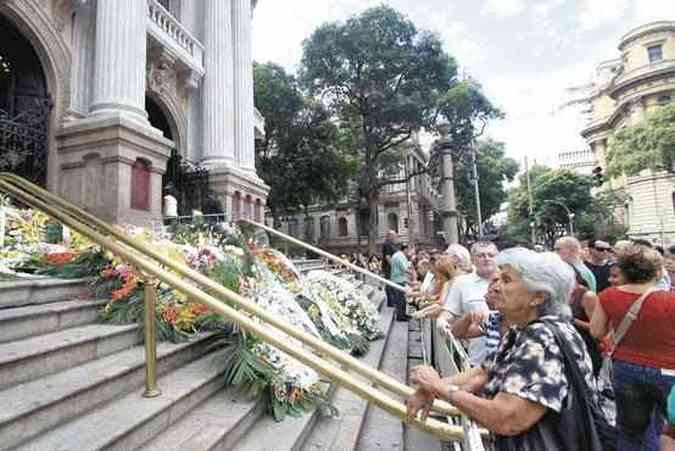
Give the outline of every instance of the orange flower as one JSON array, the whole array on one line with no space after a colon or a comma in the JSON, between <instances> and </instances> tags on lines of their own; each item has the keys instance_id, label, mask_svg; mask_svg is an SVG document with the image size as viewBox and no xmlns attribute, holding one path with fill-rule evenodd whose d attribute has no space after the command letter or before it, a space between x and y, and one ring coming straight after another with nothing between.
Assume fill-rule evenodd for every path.
<instances>
[{"instance_id":1,"label":"orange flower","mask_svg":"<svg viewBox=\"0 0 675 451\"><path fill-rule=\"evenodd\" d=\"M196 317L208 312L208 308L206 305L199 303L192 303L190 306L190 310L192 314Z\"/></svg>"},{"instance_id":2,"label":"orange flower","mask_svg":"<svg viewBox=\"0 0 675 451\"><path fill-rule=\"evenodd\" d=\"M179 312L177 308L173 307L167 307L162 314L163 317L166 322L173 325L178 317Z\"/></svg>"},{"instance_id":3,"label":"orange flower","mask_svg":"<svg viewBox=\"0 0 675 451\"><path fill-rule=\"evenodd\" d=\"M112 301L115 301L123 299L130 295L138 285L138 280L136 276L129 276L126 280L123 286L118 289L113 291L111 295Z\"/></svg>"},{"instance_id":4,"label":"orange flower","mask_svg":"<svg viewBox=\"0 0 675 451\"><path fill-rule=\"evenodd\" d=\"M49 264L56 266L61 266L71 262L78 256L74 253L69 251L59 252L44 255L44 260Z\"/></svg>"}]
</instances>

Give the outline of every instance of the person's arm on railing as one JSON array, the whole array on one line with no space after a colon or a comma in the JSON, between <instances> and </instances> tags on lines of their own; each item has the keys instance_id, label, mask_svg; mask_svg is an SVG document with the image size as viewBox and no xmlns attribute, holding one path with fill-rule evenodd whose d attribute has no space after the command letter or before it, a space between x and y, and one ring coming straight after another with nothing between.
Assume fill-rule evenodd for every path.
<instances>
[{"instance_id":1,"label":"person's arm on railing","mask_svg":"<svg viewBox=\"0 0 675 451\"><path fill-rule=\"evenodd\" d=\"M474 311L465 314L455 321L452 325L451 329L454 336L461 339L470 338L475 338L484 335L484 331L481 325L487 317L487 313L480 311Z\"/></svg>"}]
</instances>

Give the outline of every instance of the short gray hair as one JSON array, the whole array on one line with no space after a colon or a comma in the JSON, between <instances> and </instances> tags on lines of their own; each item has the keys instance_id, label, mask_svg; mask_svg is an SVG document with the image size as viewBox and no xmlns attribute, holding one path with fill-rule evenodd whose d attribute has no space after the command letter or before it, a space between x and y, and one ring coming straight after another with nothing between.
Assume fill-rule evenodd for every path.
<instances>
[{"instance_id":1,"label":"short gray hair","mask_svg":"<svg viewBox=\"0 0 675 451\"><path fill-rule=\"evenodd\" d=\"M459 244L453 243L455 244L450 244L445 252L448 255L457 259L457 266L461 269L468 272L472 272L472 267L471 256L468 250L463 246Z\"/></svg>"},{"instance_id":2,"label":"short gray hair","mask_svg":"<svg viewBox=\"0 0 675 451\"><path fill-rule=\"evenodd\" d=\"M572 268L556 254L551 252L539 253L523 248L518 247L502 251L495 260L500 267L507 265L518 271L526 288L531 292L543 291L546 295L546 300L539 308L539 316L554 315L571 318L571 311L569 305L569 300L576 283L575 274Z\"/></svg>"},{"instance_id":3,"label":"short gray hair","mask_svg":"<svg viewBox=\"0 0 675 451\"><path fill-rule=\"evenodd\" d=\"M481 250L490 249L494 250L496 254L497 251L498 253L498 249L497 247L493 242L489 241L476 241L471 247L471 255L474 256L478 254Z\"/></svg>"}]
</instances>

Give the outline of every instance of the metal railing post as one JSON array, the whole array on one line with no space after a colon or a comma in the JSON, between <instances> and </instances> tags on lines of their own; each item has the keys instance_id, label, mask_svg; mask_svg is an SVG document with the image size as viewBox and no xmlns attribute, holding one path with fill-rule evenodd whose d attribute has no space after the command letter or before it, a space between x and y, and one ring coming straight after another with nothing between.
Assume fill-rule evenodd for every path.
<instances>
[{"instance_id":1,"label":"metal railing post","mask_svg":"<svg viewBox=\"0 0 675 451\"><path fill-rule=\"evenodd\" d=\"M156 316L157 288L157 280L151 277L146 277L144 288L144 339L146 364L145 379L145 390L142 397L151 398L159 396L162 391L158 388L157 379L157 351Z\"/></svg>"}]
</instances>

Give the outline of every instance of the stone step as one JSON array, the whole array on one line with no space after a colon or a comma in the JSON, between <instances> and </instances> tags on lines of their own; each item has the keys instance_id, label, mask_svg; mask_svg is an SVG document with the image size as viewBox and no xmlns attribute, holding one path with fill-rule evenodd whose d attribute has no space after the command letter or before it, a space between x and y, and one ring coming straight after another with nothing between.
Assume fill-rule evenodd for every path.
<instances>
[{"instance_id":1,"label":"stone step","mask_svg":"<svg viewBox=\"0 0 675 451\"><path fill-rule=\"evenodd\" d=\"M104 325L96 324L76 327L43 335L0 344L0 389L37 379L43 376L55 373L116 352L134 345L139 342L138 325Z\"/></svg>"},{"instance_id":2,"label":"stone step","mask_svg":"<svg viewBox=\"0 0 675 451\"><path fill-rule=\"evenodd\" d=\"M143 447L141 451L185 451L189 450L200 451L233 450L234 446L263 415L262 405L253 400L242 398L233 388L222 390L211 398L205 401L184 417L169 430L155 437Z\"/></svg>"},{"instance_id":3,"label":"stone step","mask_svg":"<svg viewBox=\"0 0 675 451\"><path fill-rule=\"evenodd\" d=\"M11 307L15 307L32 304L42 304L80 298L87 298L92 297L88 279L66 279L42 278L40 279L34 279L6 282L0 282L0 309Z\"/></svg>"},{"instance_id":4,"label":"stone step","mask_svg":"<svg viewBox=\"0 0 675 451\"><path fill-rule=\"evenodd\" d=\"M0 392L0 396L6 407L0 410L0 450L9 449L45 431L86 412L105 402L109 401L143 385L145 374L145 362L144 347L136 346L119 352L34 381L14 386ZM213 334L209 333L198 336L187 342L177 344L161 342L158 346L158 374L163 374L203 356L212 340Z\"/></svg>"},{"instance_id":5,"label":"stone step","mask_svg":"<svg viewBox=\"0 0 675 451\"><path fill-rule=\"evenodd\" d=\"M372 405L368 405L366 414L356 446L352 449L368 451L373 450L404 450L404 424L396 417ZM381 370L405 384L407 378L408 322L395 321L390 331Z\"/></svg>"},{"instance_id":6,"label":"stone step","mask_svg":"<svg viewBox=\"0 0 675 451\"><path fill-rule=\"evenodd\" d=\"M159 434L164 432L188 412L203 401L210 398L224 386L223 366L221 361L214 358L214 354L209 354L160 378L159 382L162 392L161 396L147 399L142 397L142 389L134 389L127 395L59 427L55 428L16 448L18 450L44 451L92 451L97 450L118 451L127 451L137 449Z\"/></svg>"},{"instance_id":7,"label":"stone step","mask_svg":"<svg viewBox=\"0 0 675 451\"><path fill-rule=\"evenodd\" d=\"M6 342L32 336L40 335L60 330L92 323L96 320L99 308L105 305L106 300L72 300L12 308L0 309L0 343Z\"/></svg>"},{"instance_id":8,"label":"stone step","mask_svg":"<svg viewBox=\"0 0 675 451\"><path fill-rule=\"evenodd\" d=\"M353 449L356 445L361 427L366 414L368 402L343 387L338 387L331 401L341 414L336 418L325 416L320 418L299 449L306 451L333 451ZM387 345L389 334L394 323L394 316L395 312L393 308L384 307L381 313L382 317L380 323L385 333L385 338L372 343L369 353L363 358L363 362L375 368L379 368Z\"/></svg>"}]
</instances>

